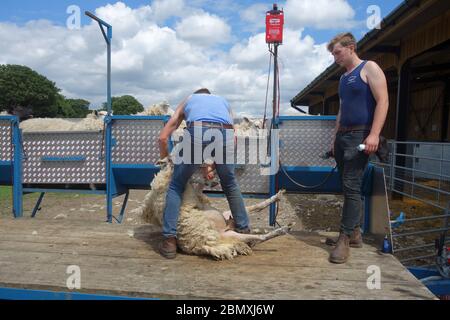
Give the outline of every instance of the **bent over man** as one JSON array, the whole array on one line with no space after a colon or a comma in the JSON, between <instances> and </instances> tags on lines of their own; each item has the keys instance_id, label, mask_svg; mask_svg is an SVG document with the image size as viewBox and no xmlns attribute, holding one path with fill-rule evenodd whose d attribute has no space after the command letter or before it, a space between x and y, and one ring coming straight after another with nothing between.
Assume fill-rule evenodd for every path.
<instances>
[{"instance_id":1,"label":"bent over man","mask_svg":"<svg viewBox=\"0 0 450 320\"><path fill-rule=\"evenodd\" d=\"M230 145L234 148L234 135L231 135L232 139L227 140L226 130L233 130L233 121L229 104L223 97L212 95L208 89L202 88L181 102L174 114L160 133L160 155L162 160L168 156L168 139L178 127L183 119L186 120L188 132L190 136L192 153L198 150L202 152L201 159L204 163L203 152L206 146L213 142L212 138L207 138L208 134L204 135L210 129L219 130L223 143L221 147L223 156L230 150ZM163 240L159 249L161 255L167 258L175 258L177 249L177 225L183 193L187 182L200 164L193 162L175 164L172 178L167 193L163 219ZM221 186L227 198L236 226L235 232L250 233L249 220L242 196L234 174L234 163L226 163L225 159L215 158L215 167L220 179ZM197 157L191 154L191 160ZM216 151L216 155L220 153Z\"/></svg>"}]
</instances>

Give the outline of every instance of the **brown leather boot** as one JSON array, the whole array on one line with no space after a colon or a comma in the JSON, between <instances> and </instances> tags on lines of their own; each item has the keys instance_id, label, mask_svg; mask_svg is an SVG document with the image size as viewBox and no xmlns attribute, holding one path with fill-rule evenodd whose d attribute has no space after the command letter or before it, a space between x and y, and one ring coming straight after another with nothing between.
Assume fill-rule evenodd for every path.
<instances>
[{"instance_id":1,"label":"brown leather boot","mask_svg":"<svg viewBox=\"0 0 450 320\"><path fill-rule=\"evenodd\" d=\"M160 254L164 257L168 259L172 259L176 257L177 249L177 239L174 237L168 237L163 240L160 244L159 249Z\"/></svg>"},{"instance_id":2,"label":"brown leather boot","mask_svg":"<svg viewBox=\"0 0 450 320\"><path fill-rule=\"evenodd\" d=\"M355 248L362 248L363 246L363 244L362 235L359 227L355 228L350 238L350 247ZM335 246L338 240L339 239L327 238L326 239L325 243L330 246Z\"/></svg>"},{"instance_id":3,"label":"brown leather boot","mask_svg":"<svg viewBox=\"0 0 450 320\"><path fill-rule=\"evenodd\" d=\"M238 233L245 234L250 234L251 232L250 228L246 227L248 228L239 229L241 228L235 228L234 231Z\"/></svg>"},{"instance_id":4,"label":"brown leather boot","mask_svg":"<svg viewBox=\"0 0 450 320\"><path fill-rule=\"evenodd\" d=\"M329 259L330 262L340 264L344 263L348 260L350 253L350 247L349 245L350 241L350 237L345 234L346 233L341 232L338 239L336 246L330 254Z\"/></svg>"}]
</instances>

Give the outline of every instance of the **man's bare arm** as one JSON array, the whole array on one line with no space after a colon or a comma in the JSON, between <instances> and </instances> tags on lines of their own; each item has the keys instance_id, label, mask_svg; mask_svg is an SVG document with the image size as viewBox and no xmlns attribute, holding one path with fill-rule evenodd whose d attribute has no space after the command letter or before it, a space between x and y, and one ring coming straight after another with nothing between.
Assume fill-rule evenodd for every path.
<instances>
[{"instance_id":1,"label":"man's bare arm","mask_svg":"<svg viewBox=\"0 0 450 320\"><path fill-rule=\"evenodd\" d=\"M161 131L160 133L159 140L160 155L160 159L164 159L169 155L168 144L168 140L172 134L179 126L184 118L184 109L187 101L189 97L187 97L178 105L175 112Z\"/></svg>"},{"instance_id":2,"label":"man's bare arm","mask_svg":"<svg viewBox=\"0 0 450 320\"><path fill-rule=\"evenodd\" d=\"M340 107L337 115L336 122L336 123L333 135L333 138L331 146L331 151L334 156L334 146L337 132L338 132L340 124L341 110L341 108ZM340 103L341 105L341 100Z\"/></svg>"},{"instance_id":3,"label":"man's bare arm","mask_svg":"<svg viewBox=\"0 0 450 320\"><path fill-rule=\"evenodd\" d=\"M374 117L370 134L365 141L366 149L366 153L372 153L377 151L379 142L379 136L383 128L387 115L389 103L386 77L381 68L374 62L371 61L366 64L367 80L376 102Z\"/></svg>"},{"instance_id":4,"label":"man's bare arm","mask_svg":"<svg viewBox=\"0 0 450 320\"><path fill-rule=\"evenodd\" d=\"M337 115L336 122L336 123L334 131L334 135L335 137L339 129L340 125L341 109L340 107ZM340 103L341 105L341 102Z\"/></svg>"}]
</instances>

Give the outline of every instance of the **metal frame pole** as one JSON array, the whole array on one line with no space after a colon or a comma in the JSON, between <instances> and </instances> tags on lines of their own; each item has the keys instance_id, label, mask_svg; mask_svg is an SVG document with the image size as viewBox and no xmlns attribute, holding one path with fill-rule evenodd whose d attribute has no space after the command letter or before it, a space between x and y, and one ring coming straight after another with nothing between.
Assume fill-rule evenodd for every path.
<instances>
[{"instance_id":1,"label":"metal frame pole","mask_svg":"<svg viewBox=\"0 0 450 320\"><path fill-rule=\"evenodd\" d=\"M107 45L107 113L108 113L104 120L106 125L105 140L105 155L106 177L106 182L107 222L112 223L112 210L113 212L112 203L113 193L112 186L112 167L111 163L112 149L112 120L111 116L112 112L111 81L111 52L112 30L112 26L88 11L84 13L94 20L98 22L101 31ZM107 29L105 33L104 26Z\"/></svg>"},{"instance_id":2,"label":"metal frame pole","mask_svg":"<svg viewBox=\"0 0 450 320\"><path fill-rule=\"evenodd\" d=\"M112 30L112 26L96 16L88 11L86 11L85 14L92 19L98 22L101 31L103 35L107 45L107 109L108 115L111 115L112 108L111 87L111 52ZM105 32L104 27L108 30Z\"/></svg>"},{"instance_id":3,"label":"metal frame pole","mask_svg":"<svg viewBox=\"0 0 450 320\"><path fill-rule=\"evenodd\" d=\"M277 110L278 110L278 94L279 96L278 87L278 49L279 43L275 43L273 55L274 55L274 70L273 93L273 114L272 125L270 130L278 128L278 122L279 122ZM277 193L277 187L278 173L273 173L270 178L270 191L269 196L271 197ZM270 216L269 223L271 226L275 226L276 222L277 203L271 203L269 211ZM278 162L278 155L274 154L276 148L271 144L271 162L273 166L274 161ZM273 139L268 143L272 143ZM273 133L270 133L271 138Z\"/></svg>"},{"instance_id":4,"label":"metal frame pole","mask_svg":"<svg viewBox=\"0 0 450 320\"><path fill-rule=\"evenodd\" d=\"M22 173L22 152L21 135L19 125L19 120L15 116L11 122L12 130L12 139L14 147L14 152L11 156L13 159L13 175L12 179L13 187L13 213L15 218L23 217L23 196Z\"/></svg>"}]
</instances>

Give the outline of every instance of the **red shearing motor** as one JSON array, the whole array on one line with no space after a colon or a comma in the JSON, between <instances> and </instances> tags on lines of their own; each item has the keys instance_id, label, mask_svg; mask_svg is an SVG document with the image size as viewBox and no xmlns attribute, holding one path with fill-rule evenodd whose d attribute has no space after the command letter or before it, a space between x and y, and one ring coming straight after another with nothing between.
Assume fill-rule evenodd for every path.
<instances>
[{"instance_id":1,"label":"red shearing motor","mask_svg":"<svg viewBox=\"0 0 450 320\"><path fill-rule=\"evenodd\" d=\"M266 12L266 43L276 43L281 44L283 40L283 32L284 18L284 14L282 10L278 10L277 4L273 4L273 10Z\"/></svg>"}]
</instances>

